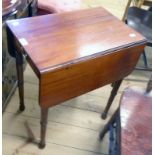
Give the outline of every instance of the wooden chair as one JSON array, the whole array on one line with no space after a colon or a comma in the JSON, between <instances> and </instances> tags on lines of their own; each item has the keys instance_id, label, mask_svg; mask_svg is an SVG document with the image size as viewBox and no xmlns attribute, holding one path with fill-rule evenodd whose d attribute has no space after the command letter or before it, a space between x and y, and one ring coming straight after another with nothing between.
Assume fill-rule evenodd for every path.
<instances>
[{"instance_id":1,"label":"wooden chair","mask_svg":"<svg viewBox=\"0 0 155 155\"><path fill-rule=\"evenodd\" d=\"M152 101L152 97L147 94L141 91L134 89L129 88L127 89L126 89L121 98L120 103L121 106L118 108L100 134L100 139L102 140L105 134L109 129L110 131L110 145L109 154L112 155L141 155L139 154L147 155L151 155L152 153Z\"/></svg>"},{"instance_id":2,"label":"wooden chair","mask_svg":"<svg viewBox=\"0 0 155 155\"><path fill-rule=\"evenodd\" d=\"M152 8L152 6L149 10L145 10L140 8L134 7L130 7L128 10L127 16L126 17L126 21L127 25L131 27L137 31L144 36L145 36L148 42L147 45L148 46L152 47L152 10L151 12ZM143 57L145 68L148 68L149 70L148 65L146 55L144 50L143 54Z\"/></svg>"},{"instance_id":3,"label":"wooden chair","mask_svg":"<svg viewBox=\"0 0 155 155\"><path fill-rule=\"evenodd\" d=\"M138 8L142 7L142 5L150 6L152 4L152 0L134 0L135 4L135 6L140 7Z\"/></svg>"}]
</instances>

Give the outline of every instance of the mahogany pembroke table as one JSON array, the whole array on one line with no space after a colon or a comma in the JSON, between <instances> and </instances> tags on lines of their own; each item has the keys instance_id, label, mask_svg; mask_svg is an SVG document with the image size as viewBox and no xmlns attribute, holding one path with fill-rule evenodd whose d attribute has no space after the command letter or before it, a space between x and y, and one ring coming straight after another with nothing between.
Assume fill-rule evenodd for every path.
<instances>
[{"instance_id":1,"label":"mahogany pembroke table","mask_svg":"<svg viewBox=\"0 0 155 155\"><path fill-rule=\"evenodd\" d=\"M41 140L39 145L42 149L45 145L45 138L48 110L48 108L61 103L67 100L78 96L103 86L115 82L119 85L123 78L132 72L146 44L146 39L134 30L130 28L103 8L95 8L57 14L52 14L41 16L7 21L7 28L9 47L9 53L16 58L16 63L18 76L18 80L20 103L20 111L24 110L23 72L23 55L25 55L28 62L31 66L39 80L39 103L41 110Z\"/></svg>"}]
</instances>

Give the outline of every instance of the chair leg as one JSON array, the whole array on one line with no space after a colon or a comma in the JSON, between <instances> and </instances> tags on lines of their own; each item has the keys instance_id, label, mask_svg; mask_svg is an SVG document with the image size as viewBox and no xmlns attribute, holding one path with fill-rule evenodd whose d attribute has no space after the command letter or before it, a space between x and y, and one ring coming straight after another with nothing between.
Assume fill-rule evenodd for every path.
<instances>
[{"instance_id":1,"label":"chair leg","mask_svg":"<svg viewBox=\"0 0 155 155\"><path fill-rule=\"evenodd\" d=\"M108 112L115 97L122 82L122 78L121 80L117 81L114 83L113 84L113 90L112 88L111 94L105 109L101 116L102 119L106 119L107 115Z\"/></svg>"},{"instance_id":2,"label":"chair leg","mask_svg":"<svg viewBox=\"0 0 155 155\"><path fill-rule=\"evenodd\" d=\"M116 152L115 149L115 140L116 142L115 138L116 140L115 133L115 128L113 124L111 124L109 128L109 155L116 155L115 152Z\"/></svg>"},{"instance_id":3,"label":"chair leg","mask_svg":"<svg viewBox=\"0 0 155 155\"><path fill-rule=\"evenodd\" d=\"M146 92L149 93L152 89L152 75L150 79L149 80L149 81L147 85Z\"/></svg>"},{"instance_id":4,"label":"chair leg","mask_svg":"<svg viewBox=\"0 0 155 155\"><path fill-rule=\"evenodd\" d=\"M48 108L41 108L41 123L40 121L41 125L41 139L39 144L39 148L42 149L44 148L46 144L45 144L46 130L47 122L48 112Z\"/></svg>"},{"instance_id":5,"label":"chair leg","mask_svg":"<svg viewBox=\"0 0 155 155\"><path fill-rule=\"evenodd\" d=\"M148 66L146 54L144 50L142 54L143 55L143 59L145 67L148 68Z\"/></svg>"},{"instance_id":6,"label":"chair leg","mask_svg":"<svg viewBox=\"0 0 155 155\"><path fill-rule=\"evenodd\" d=\"M116 117L116 141L117 151L117 155L121 155L121 118L120 113L120 109L119 107L118 111L117 115L118 114Z\"/></svg>"},{"instance_id":7,"label":"chair leg","mask_svg":"<svg viewBox=\"0 0 155 155\"><path fill-rule=\"evenodd\" d=\"M99 137L100 142L101 141L109 129L110 125L114 123L118 114L119 110L118 108L111 117L107 123L104 127L102 131L100 132Z\"/></svg>"}]
</instances>

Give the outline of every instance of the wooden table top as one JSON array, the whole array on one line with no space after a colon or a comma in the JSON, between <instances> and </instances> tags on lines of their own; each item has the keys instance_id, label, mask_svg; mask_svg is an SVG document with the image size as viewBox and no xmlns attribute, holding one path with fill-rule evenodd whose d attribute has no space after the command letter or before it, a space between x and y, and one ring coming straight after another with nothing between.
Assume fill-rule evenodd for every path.
<instances>
[{"instance_id":1,"label":"wooden table top","mask_svg":"<svg viewBox=\"0 0 155 155\"><path fill-rule=\"evenodd\" d=\"M126 25L103 8L93 8L91 9L81 10L77 11L58 14L53 14L35 17L15 20L7 21L8 26L24 48L25 51L35 68L41 74L50 71L82 61L90 59L95 57L99 55L102 55L119 50L120 49L129 47L146 42L145 38L135 31Z\"/></svg>"}]
</instances>

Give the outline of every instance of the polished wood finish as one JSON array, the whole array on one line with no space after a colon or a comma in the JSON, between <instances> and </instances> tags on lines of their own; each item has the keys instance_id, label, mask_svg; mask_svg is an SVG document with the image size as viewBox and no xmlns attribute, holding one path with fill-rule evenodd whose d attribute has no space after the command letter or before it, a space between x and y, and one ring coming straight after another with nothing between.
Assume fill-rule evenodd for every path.
<instances>
[{"instance_id":1,"label":"polished wood finish","mask_svg":"<svg viewBox=\"0 0 155 155\"><path fill-rule=\"evenodd\" d=\"M42 149L45 147L45 142L46 130L47 124L48 112L48 108L41 108L41 123L40 121L41 127L41 131L40 136L41 134L40 138L41 136L41 140L39 144L39 148Z\"/></svg>"},{"instance_id":2,"label":"polished wood finish","mask_svg":"<svg viewBox=\"0 0 155 155\"><path fill-rule=\"evenodd\" d=\"M23 81L24 83L23 70L24 72L23 67L23 55L21 53L17 52L16 53L16 64L17 72L18 80L18 84L19 90L18 88L19 92L20 102L20 108L19 106L20 111L24 111L25 107L24 102L24 85Z\"/></svg>"},{"instance_id":3,"label":"polished wood finish","mask_svg":"<svg viewBox=\"0 0 155 155\"><path fill-rule=\"evenodd\" d=\"M80 63L72 64L63 68L56 70L58 71L52 72L48 72L43 74L40 80L40 103L42 107L49 107L60 103L71 98L78 96L110 83L121 79L129 74L133 70L144 46L142 45L137 48L138 47L132 47L128 49L126 49L109 54L97 56L96 58L88 60L86 60Z\"/></svg>"},{"instance_id":4,"label":"polished wood finish","mask_svg":"<svg viewBox=\"0 0 155 155\"><path fill-rule=\"evenodd\" d=\"M47 15L38 17L34 17L30 19L21 19L14 21L8 21L7 24L14 34L15 33L18 40L23 38L26 40L27 44L23 46L28 56L34 64L34 65L41 74L45 73L49 70L55 70L62 67L62 66L81 61L92 58L98 54L104 54L108 53L130 46L147 41L140 34L130 28L113 16L103 8L95 8L84 10L71 12L59 14ZM18 25L14 24L15 21Z\"/></svg>"},{"instance_id":5,"label":"polished wood finish","mask_svg":"<svg viewBox=\"0 0 155 155\"><path fill-rule=\"evenodd\" d=\"M139 90L140 89L127 88L122 95L120 102L120 106L114 113L109 121L104 128L100 134L100 139L102 140L105 134L109 129L109 128L115 121L116 125L116 128L120 128L119 129L116 134L117 138L116 136L118 142L116 147L119 147L119 155L141 155L139 154L147 155L151 155L152 153L152 97L146 94L145 91ZM116 120L120 118L121 118L121 124Z\"/></svg>"},{"instance_id":6,"label":"polished wood finish","mask_svg":"<svg viewBox=\"0 0 155 155\"><path fill-rule=\"evenodd\" d=\"M65 13L52 15L47 15L38 17L34 17L30 19L24 19L8 21L7 24L15 38L15 45L18 50L21 45L24 50L17 51L24 54L35 72L39 79L39 101L41 108L46 109L57 104L95 89L105 85L122 79L129 74L133 70L146 43L146 39L113 16L103 8L93 8L95 9L90 9ZM41 135L41 143L45 144L45 128L42 128L43 131Z\"/></svg>"},{"instance_id":7,"label":"polished wood finish","mask_svg":"<svg viewBox=\"0 0 155 155\"><path fill-rule=\"evenodd\" d=\"M152 153L152 99L151 97L146 95L142 92L135 90L127 89L129 90L126 90L122 98L121 103L121 117L122 135L121 133L122 141L122 148L122 155L140 154L147 155L151 155Z\"/></svg>"}]
</instances>

